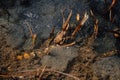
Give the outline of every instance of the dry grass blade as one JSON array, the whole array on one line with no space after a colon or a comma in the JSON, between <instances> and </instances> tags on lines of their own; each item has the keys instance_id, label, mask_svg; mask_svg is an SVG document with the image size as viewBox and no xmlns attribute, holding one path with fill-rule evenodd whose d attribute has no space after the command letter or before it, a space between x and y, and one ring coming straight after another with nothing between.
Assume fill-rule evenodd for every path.
<instances>
[{"instance_id":1,"label":"dry grass blade","mask_svg":"<svg viewBox=\"0 0 120 80\"><path fill-rule=\"evenodd\" d=\"M112 20L112 11L110 9L109 14L109 18L111 22Z\"/></svg>"},{"instance_id":2,"label":"dry grass blade","mask_svg":"<svg viewBox=\"0 0 120 80\"><path fill-rule=\"evenodd\" d=\"M82 25L80 26L84 25L84 24L87 20L89 17L87 13L85 12L84 16L82 20L79 25Z\"/></svg>"},{"instance_id":3,"label":"dry grass blade","mask_svg":"<svg viewBox=\"0 0 120 80\"><path fill-rule=\"evenodd\" d=\"M65 36L65 31L61 31L61 33L60 31L56 37L55 36L54 43L56 44L60 43L63 39L64 34Z\"/></svg>"},{"instance_id":4,"label":"dry grass blade","mask_svg":"<svg viewBox=\"0 0 120 80\"><path fill-rule=\"evenodd\" d=\"M88 43L87 41L88 46L89 46L93 45L94 41L95 40L98 33L98 18L97 20L93 13L91 9L90 11L91 15L93 19L94 24L95 22L94 27L94 31L91 37L89 38L88 39Z\"/></svg>"},{"instance_id":5,"label":"dry grass blade","mask_svg":"<svg viewBox=\"0 0 120 80\"><path fill-rule=\"evenodd\" d=\"M66 47L73 46L76 42L74 40L74 42L67 44L62 45L62 47Z\"/></svg>"},{"instance_id":6,"label":"dry grass blade","mask_svg":"<svg viewBox=\"0 0 120 80\"><path fill-rule=\"evenodd\" d=\"M94 39L90 41L94 42L94 40L95 40L98 33L98 19L95 20L94 28L94 32L92 36L91 35L91 39Z\"/></svg>"},{"instance_id":7,"label":"dry grass blade","mask_svg":"<svg viewBox=\"0 0 120 80\"><path fill-rule=\"evenodd\" d=\"M30 35L33 36L32 28L31 27L28 22L25 22L30 32Z\"/></svg>"},{"instance_id":8,"label":"dry grass blade","mask_svg":"<svg viewBox=\"0 0 120 80\"><path fill-rule=\"evenodd\" d=\"M42 70L40 75L39 76L39 80L41 80L41 78L45 70L46 66L47 65L45 65Z\"/></svg>"},{"instance_id":9,"label":"dry grass blade","mask_svg":"<svg viewBox=\"0 0 120 80\"><path fill-rule=\"evenodd\" d=\"M32 39L33 48L35 46L35 42L37 35L33 33L32 29L28 22L25 22L30 32L30 35Z\"/></svg>"},{"instance_id":10,"label":"dry grass blade","mask_svg":"<svg viewBox=\"0 0 120 80\"><path fill-rule=\"evenodd\" d=\"M98 18L97 20L95 16L92 11L91 9L90 12L94 22L95 22L94 27L94 33L93 33L95 37L98 33Z\"/></svg>"},{"instance_id":11,"label":"dry grass blade","mask_svg":"<svg viewBox=\"0 0 120 80\"><path fill-rule=\"evenodd\" d=\"M67 30L68 30L69 25L69 21L72 15L72 10L71 10L67 19L63 25L62 28L61 32L58 33L54 40L54 43L56 44L60 43L63 39L64 34L65 35Z\"/></svg>"},{"instance_id":12,"label":"dry grass blade","mask_svg":"<svg viewBox=\"0 0 120 80\"><path fill-rule=\"evenodd\" d=\"M38 35L34 34L32 36L32 43L34 47L35 45L35 41L37 36Z\"/></svg>"},{"instance_id":13,"label":"dry grass blade","mask_svg":"<svg viewBox=\"0 0 120 80\"><path fill-rule=\"evenodd\" d=\"M117 0L112 0L112 2L108 9L108 11L112 9L111 8L115 5L116 1Z\"/></svg>"},{"instance_id":14,"label":"dry grass blade","mask_svg":"<svg viewBox=\"0 0 120 80\"><path fill-rule=\"evenodd\" d=\"M55 26L54 26L52 30L48 39L50 39L53 35L54 37Z\"/></svg>"},{"instance_id":15,"label":"dry grass blade","mask_svg":"<svg viewBox=\"0 0 120 80\"><path fill-rule=\"evenodd\" d=\"M96 22L96 18L95 15L94 15L92 10L90 10L90 13L94 22Z\"/></svg>"},{"instance_id":16,"label":"dry grass blade","mask_svg":"<svg viewBox=\"0 0 120 80\"><path fill-rule=\"evenodd\" d=\"M63 15L64 10L61 10L61 14L63 19L63 25L65 22L64 13Z\"/></svg>"},{"instance_id":17,"label":"dry grass blade","mask_svg":"<svg viewBox=\"0 0 120 80\"><path fill-rule=\"evenodd\" d=\"M115 15L114 17L112 14L112 10L110 10L109 13L109 18L112 23L114 22Z\"/></svg>"},{"instance_id":18,"label":"dry grass blade","mask_svg":"<svg viewBox=\"0 0 120 80\"><path fill-rule=\"evenodd\" d=\"M63 31L67 29L66 28L69 23L70 19L72 15L72 10L71 10L66 21L65 20L65 24L64 22L62 28Z\"/></svg>"},{"instance_id":19,"label":"dry grass blade","mask_svg":"<svg viewBox=\"0 0 120 80\"><path fill-rule=\"evenodd\" d=\"M77 14L76 16L76 20L79 21L80 19L80 14Z\"/></svg>"},{"instance_id":20,"label":"dry grass blade","mask_svg":"<svg viewBox=\"0 0 120 80\"><path fill-rule=\"evenodd\" d=\"M75 80L81 80L79 78L69 74L58 71L54 70L50 70L49 68L49 71L55 72L69 77L74 79Z\"/></svg>"},{"instance_id":21,"label":"dry grass blade","mask_svg":"<svg viewBox=\"0 0 120 80\"><path fill-rule=\"evenodd\" d=\"M87 13L85 13L82 20L81 20L79 24L75 29L72 34L72 37L74 37L76 33L80 30L81 26L83 26L85 22L86 22L89 17Z\"/></svg>"},{"instance_id":22,"label":"dry grass blade","mask_svg":"<svg viewBox=\"0 0 120 80\"><path fill-rule=\"evenodd\" d=\"M100 55L101 58L103 58L112 56L119 53L118 52L117 50L112 50L114 51L110 51L106 53Z\"/></svg>"},{"instance_id":23,"label":"dry grass blade","mask_svg":"<svg viewBox=\"0 0 120 80\"><path fill-rule=\"evenodd\" d=\"M114 37L118 38L119 36L120 38L120 34L118 30L112 31L114 30L108 30L106 31L114 34Z\"/></svg>"},{"instance_id":24,"label":"dry grass blade","mask_svg":"<svg viewBox=\"0 0 120 80\"><path fill-rule=\"evenodd\" d=\"M98 33L98 19L96 19L94 27L94 31L96 37Z\"/></svg>"}]
</instances>

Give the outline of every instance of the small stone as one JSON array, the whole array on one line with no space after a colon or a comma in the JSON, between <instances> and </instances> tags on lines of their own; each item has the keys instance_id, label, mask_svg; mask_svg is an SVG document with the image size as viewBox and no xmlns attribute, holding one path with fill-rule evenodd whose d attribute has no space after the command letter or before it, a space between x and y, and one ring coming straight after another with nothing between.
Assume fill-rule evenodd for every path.
<instances>
[{"instance_id":1,"label":"small stone","mask_svg":"<svg viewBox=\"0 0 120 80\"><path fill-rule=\"evenodd\" d=\"M49 54L43 57L41 61L42 65L46 65L46 66L51 68L54 69L62 71L66 70L67 67L69 63L70 62L76 57L78 56L78 51L77 53L78 49L74 47L68 47L70 48L57 46L51 50Z\"/></svg>"}]
</instances>

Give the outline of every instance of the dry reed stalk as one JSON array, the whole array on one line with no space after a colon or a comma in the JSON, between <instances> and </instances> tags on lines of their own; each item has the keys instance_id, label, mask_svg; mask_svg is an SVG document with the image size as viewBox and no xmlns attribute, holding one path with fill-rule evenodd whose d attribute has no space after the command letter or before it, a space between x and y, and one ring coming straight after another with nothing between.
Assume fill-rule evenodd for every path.
<instances>
[{"instance_id":1,"label":"dry reed stalk","mask_svg":"<svg viewBox=\"0 0 120 80\"><path fill-rule=\"evenodd\" d=\"M70 19L72 15L72 10L71 10L66 21L65 22L64 24L63 22L62 29L64 31L66 31L67 26L69 23Z\"/></svg>"},{"instance_id":2,"label":"dry reed stalk","mask_svg":"<svg viewBox=\"0 0 120 80\"><path fill-rule=\"evenodd\" d=\"M72 37L76 36L75 35L81 28L87 20L89 16L88 15L86 12L85 13L82 20L81 20L79 24L75 29L72 34Z\"/></svg>"},{"instance_id":3,"label":"dry reed stalk","mask_svg":"<svg viewBox=\"0 0 120 80\"><path fill-rule=\"evenodd\" d=\"M33 32L31 27L29 23L27 22L25 22L30 32L31 38L33 36Z\"/></svg>"},{"instance_id":4,"label":"dry reed stalk","mask_svg":"<svg viewBox=\"0 0 120 80\"><path fill-rule=\"evenodd\" d=\"M72 10L71 10L66 21L64 22L66 23L63 23L62 29L57 35L54 40L55 45L56 44L60 43L63 39L64 35L65 35L67 30L68 30L69 24L70 19L72 15Z\"/></svg>"},{"instance_id":5,"label":"dry reed stalk","mask_svg":"<svg viewBox=\"0 0 120 80\"><path fill-rule=\"evenodd\" d=\"M30 33L32 40L32 46L34 47L35 46L35 42L37 35L33 33L32 29L29 23L27 22L25 22L30 32Z\"/></svg>"},{"instance_id":6,"label":"dry reed stalk","mask_svg":"<svg viewBox=\"0 0 120 80\"><path fill-rule=\"evenodd\" d=\"M109 12L114 5L115 5L116 1L117 0L112 0L112 2L108 9Z\"/></svg>"}]
</instances>

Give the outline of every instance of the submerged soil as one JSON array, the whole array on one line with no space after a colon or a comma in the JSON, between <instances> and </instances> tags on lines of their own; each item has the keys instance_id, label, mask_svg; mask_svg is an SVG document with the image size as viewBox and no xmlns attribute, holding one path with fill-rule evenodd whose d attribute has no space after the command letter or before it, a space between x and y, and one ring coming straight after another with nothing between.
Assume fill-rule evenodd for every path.
<instances>
[{"instance_id":1,"label":"submerged soil","mask_svg":"<svg viewBox=\"0 0 120 80\"><path fill-rule=\"evenodd\" d=\"M0 79L3 80L120 80L120 53L119 55L120 48L119 44L120 42L120 27L119 29L120 23L120 13L119 9L120 5L120 1L116 0L113 6L108 10L113 2L110 0L82 0L71 0L67 1L57 0L21 0L17 1L11 0L7 2L6 0L1 0L0 3L1 8L0 9ZM67 32L67 35L64 37L70 36L71 34L82 19L83 16L86 11L89 16L88 20L85 23L73 39L67 40L59 44L55 44L53 39L61 30L63 19L63 14L66 20L69 13L72 9L72 16L69 23L70 27ZM96 19L98 19L98 31L96 36L94 25L95 23L92 17L90 11L92 10ZM76 16L79 12L80 16L80 21L76 21ZM52 31L55 25L55 30L54 34L49 35ZM61 15L62 10L65 12ZM70 44L75 43L72 45Z\"/></svg>"}]
</instances>

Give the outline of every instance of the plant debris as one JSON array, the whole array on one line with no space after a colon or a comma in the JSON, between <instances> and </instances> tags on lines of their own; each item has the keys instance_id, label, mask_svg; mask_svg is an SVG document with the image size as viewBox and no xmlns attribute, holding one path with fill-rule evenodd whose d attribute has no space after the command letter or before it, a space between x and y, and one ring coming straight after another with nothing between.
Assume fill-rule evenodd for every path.
<instances>
[{"instance_id":1,"label":"plant debris","mask_svg":"<svg viewBox=\"0 0 120 80\"><path fill-rule=\"evenodd\" d=\"M119 22L119 10L117 11L120 2L117 0L89 0L91 1L85 0L86 1L79 0L75 0L65 1L61 2L61 0L54 1L48 0L30 0L32 1L25 0L21 0L17 2L17 4L14 3L14 0L11 0L3 5L3 0L0 3L1 8L0 9L0 67L0 79L2 80L6 79L13 80L25 80L23 79L30 80L70 80L115 80L119 79L120 71L120 63L119 59L120 53L119 55L120 50L119 45L120 41ZM6 5L13 2L14 4L13 6ZM9 16L9 21L5 18ZM18 8L13 9L17 5ZM5 8L5 14L3 14ZM29 6L27 6L28 4L29 2ZM5 15L8 14L8 16Z\"/></svg>"}]
</instances>

